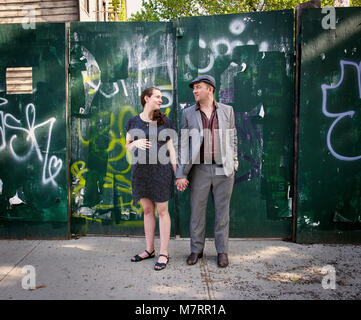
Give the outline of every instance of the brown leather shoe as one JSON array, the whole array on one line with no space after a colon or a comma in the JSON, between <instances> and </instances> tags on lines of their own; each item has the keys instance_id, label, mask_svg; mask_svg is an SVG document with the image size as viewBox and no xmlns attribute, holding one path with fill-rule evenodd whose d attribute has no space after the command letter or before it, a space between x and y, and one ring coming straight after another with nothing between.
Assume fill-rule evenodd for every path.
<instances>
[{"instance_id":1,"label":"brown leather shoe","mask_svg":"<svg viewBox=\"0 0 361 320\"><path fill-rule=\"evenodd\" d=\"M217 262L219 267L227 267L229 263L228 259L228 255L225 253L219 253L218 256Z\"/></svg>"},{"instance_id":2,"label":"brown leather shoe","mask_svg":"<svg viewBox=\"0 0 361 320\"><path fill-rule=\"evenodd\" d=\"M190 265L192 265L196 263L197 263L198 259L198 258L202 258L203 256L203 252L199 253L193 253L193 252L188 256L187 260L187 264Z\"/></svg>"}]
</instances>

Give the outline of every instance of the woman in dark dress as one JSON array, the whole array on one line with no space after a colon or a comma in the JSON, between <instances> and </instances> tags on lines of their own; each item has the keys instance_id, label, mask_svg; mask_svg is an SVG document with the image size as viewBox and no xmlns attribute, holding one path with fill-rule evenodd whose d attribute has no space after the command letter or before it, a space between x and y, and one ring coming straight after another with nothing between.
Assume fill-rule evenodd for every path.
<instances>
[{"instance_id":1,"label":"woman in dark dress","mask_svg":"<svg viewBox=\"0 0 361 320\"><path fill-rule=\"evenodd\" d=\"M153 87L143 90L141 97L141 103L143 107L143 112L129 120L126 127L127 132L126 139L126 150L132 153L132 195L134 204L139 201L143 207L144 217L144 227L146 242L146 250L142 253L131 258L131 262L138 262L155 256L154 243L154 234L156 221L154 208L156 208L159 216L160 248L160 253L157 262L154 267L155 270L161 270L165 268L168 261L168 248L171 224L168 208L168 202L172 187L172 181L176 168L176 155L172 139L169 134L173 129L171 121L160 110L162 102L162 96L161 92L158 88ZM166 147L166 153L167 161L160 157ZM161 132L165 129L169 130Z\"/></svg>"}]
</instances>

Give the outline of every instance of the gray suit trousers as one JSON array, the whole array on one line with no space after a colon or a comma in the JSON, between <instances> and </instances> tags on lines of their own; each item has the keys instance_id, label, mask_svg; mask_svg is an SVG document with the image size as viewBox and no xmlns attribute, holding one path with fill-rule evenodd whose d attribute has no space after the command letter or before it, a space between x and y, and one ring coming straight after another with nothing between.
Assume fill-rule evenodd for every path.
<instances>
[{"instance_id":1,"label":"gray suit trousers","mask_svg":"<svg viewBox=\"0 0 361 320\"><path fill-rule=\"evenodd\" d=\"M191 244L191 252L198 253L202 252L205 244L206 218L206 211L209 194L212 191L215 217L214 235L215 239L215 246L218 253L228 253L229 223L229 212L230 202L234 181L234 174L228 177L225 175L220 175L218 172L224 170L215 164L199 164L193 166L189 175L189 180L191 212L190 228Z\"/></svg>"}]
</instances>

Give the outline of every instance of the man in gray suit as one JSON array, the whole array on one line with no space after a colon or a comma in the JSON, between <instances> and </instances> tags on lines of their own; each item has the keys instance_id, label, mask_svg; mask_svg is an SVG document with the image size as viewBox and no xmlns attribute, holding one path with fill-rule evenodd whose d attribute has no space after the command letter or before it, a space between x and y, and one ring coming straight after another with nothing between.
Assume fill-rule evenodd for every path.
<instances>
[{"instance_id":1,"label":"man in gray suit","mask_svg":"<svg viewBox=\"0 0 361 320\"><path fill-rule=\"evenodd\" d=\"M189 265L195 264L203 255L205 239L206 219L206 209L210 191L212 192L215 215L215 224L214 231L216 248L218 255L217 262L220 267L228 266L229 209L235 172L238 168L237 147L237 133L235 127L235 121L234 112L232 107L215 101L214 94L216 86L215 78L208 75L203 75L194 79L189 85L192 89L197 104L183 110L178 152L178 163L176 175L176 183L178 191L184 191L189 183L190 193L191 217L190 221L191 253L186 260Z\"/></svg>"}]
</instances>

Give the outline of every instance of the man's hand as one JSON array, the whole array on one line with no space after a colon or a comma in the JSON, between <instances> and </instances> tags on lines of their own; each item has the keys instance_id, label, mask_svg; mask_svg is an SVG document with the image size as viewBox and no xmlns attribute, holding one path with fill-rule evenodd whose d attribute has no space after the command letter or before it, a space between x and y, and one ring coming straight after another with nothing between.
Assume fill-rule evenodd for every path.
<instances>
[{"instance_id":1,"label":"man's hand","mask_svg":"<svg viewBox=\"0 0 361 320\"><path fill-rule=\"evenodd\" d=\"M177 190L180 191L184 191L187 187L189 183L189 180L185 178L177 178L176 181Z\"/></svg>"}]
</instances>

